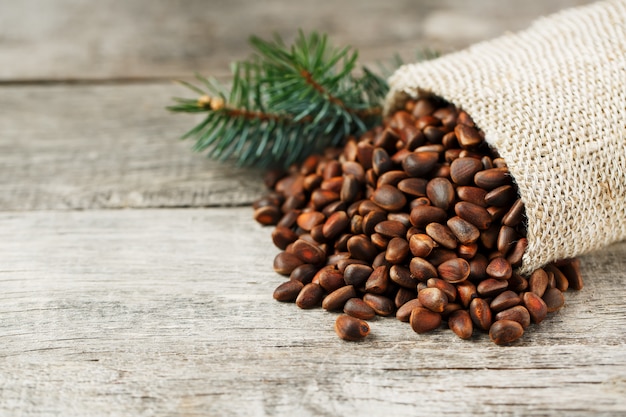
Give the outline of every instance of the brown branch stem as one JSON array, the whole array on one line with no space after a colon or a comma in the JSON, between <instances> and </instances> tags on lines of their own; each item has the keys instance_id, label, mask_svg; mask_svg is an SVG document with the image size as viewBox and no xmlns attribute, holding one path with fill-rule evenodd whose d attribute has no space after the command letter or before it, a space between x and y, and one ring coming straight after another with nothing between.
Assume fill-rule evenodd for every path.
<instances>
[{"instance_id":1,"label":"brown branch stem","mask_svg":"<svg viewBox=\"0 0 626 417\"><path fill-rule=\"evenodd\" d=\"M223 99L219 97L212 97L205 95L197 99L197 105L202 108L214 111L223 111L231 117L242 117L251 120L257 119L263 122L274 121L279 121L281 120L296 123L290 115L275 114L230 107L226 105ZM327 92L325 88L315 81L310 73L303 69L300 73L310 85L321 94L326 96L329 101L341 107L350 113L362 117L370 117L380 115L383 109L378 106L360 110L351 109L346 107L343 101ZM313 117L307 116L297 121L297 123L307 123L312 121Z\"/></svg>"},{"instance_id":2,"label":"brown branch stem","mask_svg":"<svg viewBox=\"0 0 626 417\"><path fill-rule=\"evenodd\" d=\"M300 74L305 80L311 86L322 95L326 96L330 102L335 104L345 109L346 109L345 105L342 100L332 95L322 86L314 80L312 74L308 71L304 69L300 69Z\"/></svg>"},{"instance_id":3,"label":"brown branch stem","mask_svg":"<svg viewBox=\"0 0 626 417\"><path fill-rule=\"evenodd\" d=\"M382 107L377 106L366 109L361 110L357 110L350 108L346 107L343 101L329 93L325 88L316 81L314 79L311 73L305 69L301 69L300 74L305 80L311 86L322 95L326 96L330 102L339 106L346 110L349 113L357 115L361 117L368 117L380 115L382 112Z\"/></svg>"}]
</instances>

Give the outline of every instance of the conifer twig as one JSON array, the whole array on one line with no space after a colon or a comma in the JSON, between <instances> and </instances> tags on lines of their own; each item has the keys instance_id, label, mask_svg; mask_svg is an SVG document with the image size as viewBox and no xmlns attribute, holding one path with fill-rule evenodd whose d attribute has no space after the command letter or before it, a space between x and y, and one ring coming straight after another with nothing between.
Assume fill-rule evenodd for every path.
<instances>
[{"instance_id":1,"label":"conifer twig","mask_svg":"<svg viewBox=\"0 0 626 417\"><path fill-rule=\"evenodd\" d=\"M249 60L234 64L232 85L229 92L215 80L197 76L200 86L184 82L182 83L200 96L194 99L174 99L178 103L168 108L174 112L207 113L206 118L182 137L196 139L195 150L208 152L208 156L221 160L233 157L240 165L256 165L266 167L279 165L287 166L329 146L338 146L347 135L361 133L380 121L382 109L380 104L388 89L386 81L364 67L356 76L357 52L349 48L337 49L329 45L327 36L314 33L307 36L300 32L293 45L288 48L278 36L271 42L254 37L249 40L256 52Z\"/></svg>"}]
</instances>

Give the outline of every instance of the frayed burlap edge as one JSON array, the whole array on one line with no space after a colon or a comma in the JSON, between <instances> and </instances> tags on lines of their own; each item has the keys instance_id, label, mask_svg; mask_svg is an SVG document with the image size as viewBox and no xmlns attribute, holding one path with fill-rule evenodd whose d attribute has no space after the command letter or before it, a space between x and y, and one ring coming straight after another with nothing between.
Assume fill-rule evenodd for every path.
<instances>
[{"instance_id":1,"label":"frayed burlap edge","mask_svg":"<svg viewBox=\"0 0 626 417\"><path fill-rule=\"evenodd\" d=\"M485 133L486 140L506 161L526 207L529 244L519 272L527 273L554 260L577 256L626 238L626 0L613 0L567 10L538 20L528 29L516 34L510 34L428 62L403 66L390 79L391 90L386 103L387 113L402 106L408 97L437 95L465 110Z\"/></svg>"}]
</instances>

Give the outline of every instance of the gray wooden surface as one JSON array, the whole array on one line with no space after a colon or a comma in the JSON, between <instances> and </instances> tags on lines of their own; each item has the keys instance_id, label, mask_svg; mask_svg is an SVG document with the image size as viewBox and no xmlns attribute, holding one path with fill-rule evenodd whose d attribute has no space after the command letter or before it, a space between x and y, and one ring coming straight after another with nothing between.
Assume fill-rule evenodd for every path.
<instances>
[{"instance_id":1,"label":"gray wooden surface","mask_svg":"<svg viewBox=\"0 0 626 417\"><path fill-rule=\"evenodd\" d=\"M26 0L0 3L0 402L0 416L264 416L565 415L626 415L626 241L582 258L586 289L566 294L566 307L539 326L532 326L520 342L506 348L494 346L484 335L464 342L445 330L420 336L393 318L373 320L371 338L353 345L339 340L331 329L336 315L319 310L303 311L270 298L274 287L283 280L270 267L277 250L271 246L270 230L253 223L249 203L264 191L258 172L217 164L190 152L191 143L176 140L196 119L164 112L170 97L184 91L168 81L199 71L223 76L229 60L247 55L246 37L252 33L266 35L275 30L290 37L298 27L325 29L340 44L355 44L370 63L399 51L409 57L416 45L433 45L445 51L526 26L534 17L583 1L437 1L384 3L374 1L296 2L278 1L133 1Z\"/></svg>"}]
</instances>

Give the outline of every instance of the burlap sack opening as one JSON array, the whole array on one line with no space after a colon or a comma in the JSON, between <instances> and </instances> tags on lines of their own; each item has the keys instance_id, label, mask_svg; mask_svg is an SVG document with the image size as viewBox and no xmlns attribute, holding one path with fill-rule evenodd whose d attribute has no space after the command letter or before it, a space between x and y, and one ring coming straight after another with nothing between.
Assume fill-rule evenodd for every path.
<instances>
[{"instance_id":1,"label":"burlap sack opening","mask_svg":"<svg viewBox=\"0 0 626 417\"><path fill-rule=\"evenodd\" d=\"M486 140L506 161L526 207L529 243L520 272L527 273L551 261L577 256L626 238L626 0L613 0L567 10L538 20L527 30L474 45L468 49L427 62L402 66L390 79L391 90L386 103L387 113L402 106L408 97L416 98L425 95L439 96L465 110L485 133Z\"/></svg>"}]
</instances>

